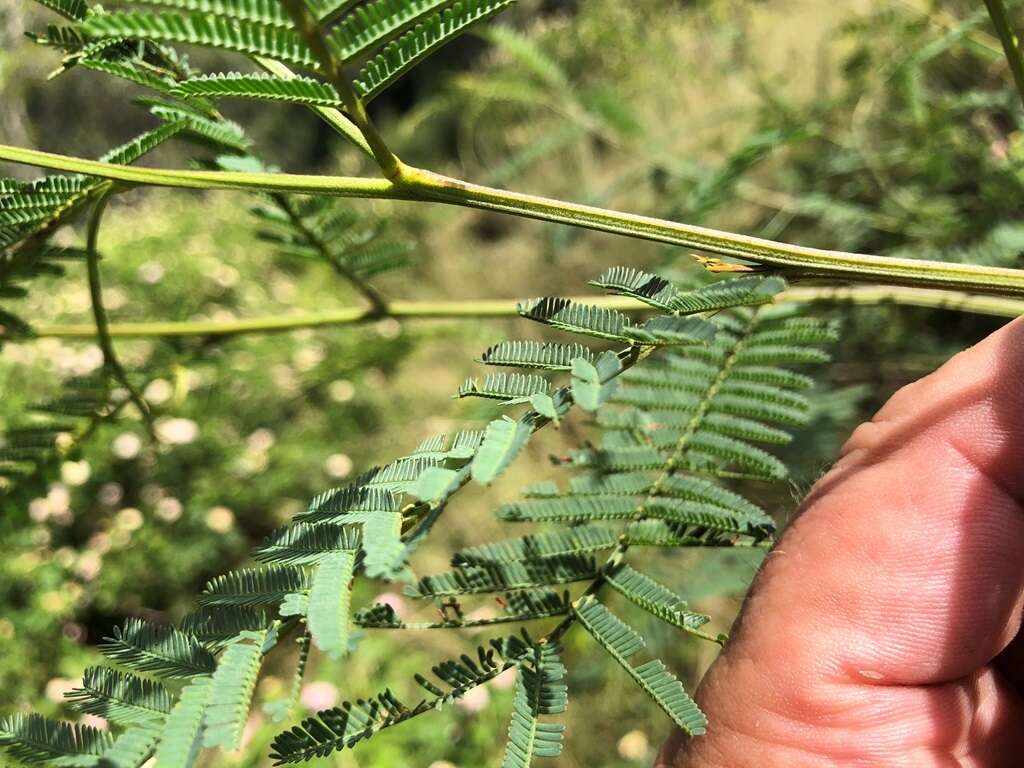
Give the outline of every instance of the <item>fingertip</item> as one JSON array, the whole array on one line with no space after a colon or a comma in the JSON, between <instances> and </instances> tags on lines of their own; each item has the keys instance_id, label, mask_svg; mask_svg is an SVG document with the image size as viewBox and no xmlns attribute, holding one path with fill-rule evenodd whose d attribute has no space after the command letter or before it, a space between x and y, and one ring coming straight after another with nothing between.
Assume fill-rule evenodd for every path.
<instances>
[{"instance_id":1,"label":"fingertip","mask_svg":"<svg viewBox=\"0 0 1024 768\"><path fill-rule=\"evenodd\" d=\"M665 741L655 760L654 768L675 768L676 757L685 738L685 734L680 730L676 728Z\"/></svg>"}]
</instances>

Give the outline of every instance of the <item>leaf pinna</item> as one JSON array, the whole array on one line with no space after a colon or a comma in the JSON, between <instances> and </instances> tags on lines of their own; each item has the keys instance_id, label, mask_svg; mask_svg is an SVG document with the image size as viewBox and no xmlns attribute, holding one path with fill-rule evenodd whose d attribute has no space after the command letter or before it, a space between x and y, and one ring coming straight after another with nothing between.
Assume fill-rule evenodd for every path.
<instances>
[{"instance_id":1,"label":"leaf pinna","mask_svg":"<svg viewBox=\"0 0 1024 768\"><path fill-rule=\"evenodd\" d=\"M456 435L430 437L410 452L315 497L291 524L275 531L253 553L256 564L213 577L197 600L198 608L175 627L131 618L100 648L113 666L90 668L68 702L111 723L111 736L30 716L10 719L0 726L0 742L15 759L136 767L154 757L159 766L193 767L203 748L233 750L241 741L265 655L287 638L302 649L290 677L295 694L309 653L343 658L353 647L352 625L363 631L454 630L529 623L537 634L512 634L415 677L422 694L407 704L389 690L319 713L275 738L273 758L295 764L352 747L387 728L435 711L507 671L517 675L503 766L521 768L561 753L573 655L563 652L562 638L576 626L594 637L676 724L698 735L704 719L679 682L660 661L633 663L644 638L601 602L608 593L700 639L718 641L679 593L648 575L636 549L761 547L771 540L774 519L736 490L783 479L786 467L763 447L783 444L810 413L810 378L787 367L823 361L836 329L811 317L789 317L769 306L784 286L779 277L748 275L686 290L653 273L617 266L591 284L646 305L644 313L555 296L522 302L520 314L560 334L560 338L497 342L482 354L481 362L504 370L465 382L458 396L488 399L518 412ZM47 2L72 24L38 37L65 54L62 70L119 77L151 92L139 102L158 124L103 156L105 162L127 166L170 140L188 140L203 149L195 164L211 173L283 177L261 161L244 129L221 116L218 103L231 97L307 106L379 160L388 158L364 106L441 46L512 4L511 0L322 0L299 7L315 29L296 23L293 6L265 0L144 0L107 9L69 0ZM319 262L345 281L362 300L369 317L386 317L391 307L371 278L407 264L412 247L337 198L260 189L253 211L260 237L282 258ZM555 462L573 473L568 483L535 485L522 500L499 504L495 516L516 531L459 549L446 573L417 574L417 549L472 481L489 484L500 478L540 430L569 423L580 414L593 421L601 436ZM0 296L18 295L35 276L58 270L66 260L96 255L47 245L45 235L116 188L113 182L75 174L33 182L0 181ZM0 450L0 472L13 472L54 453L65 433L123 406L108 375L69 386L44 407L48 420L16 426ZM351 609L360 579L397 584L431 615L413 620L382 603ZM197 72L172 44L197 45L251 57L265 72ZM380 167L406 191L420 182L397 163ZM27 335L32 328L5 309L0 322ZM463 603L481 603L489 611L468 613Z\"/></svg>"},{"instance_id":2,"label":"leaf pinna","mask_svg":"<svg viewBox=\"0 0 1024 768\"><path fill-rule=\"evenodd\" d=\"M125 729L116 740L89 747L132 758L155 755L161 765L191 766L201 746L231 749L239 742L264 654L298 625L305 647L339 658L350 651L351 624L367 630L455 629L556 621L537 641L524 632L433 668L438 682L416 677L429 697L409 706L389 691L323 712L276 737L273 758L294 764L351 747L394 725L435 710L509 669L517 676L504 766L524 766L561 752L563 726L554 720L568 705L561 637L577 624L594 637L674 722L695 736L704 730L704 718L678 681L659 660L633 664L644 638L597 599L604 591L616 591L636 607L702 640L722 641L704 630L708 617L690 610L682 597L626 560L632 548L764 546L775 526L769 514L727 486L733 478L777 480L785 476L785 466L756 444L784 443L788 433L778 427L808 418L807 377L780 366L821 359L825 354L812 345L835 338L830 324L750 306L782 288L774 279L751 277L684 292L660 278L613 270L598 282L616 291L652 292L669 312L638 324L627 315L555 298L524 303L524 316L617 349L600 349L576 342L501 342L483 354L485 364L547 371L552 381L536 373L502 373L467 382L458 393L527 408L519 418L500 417L482 429L428 438L408 454L315 498L293 524L273 532L253 554L260 566L232 571L211 580L198 599L200 607L177 628L131 619L102 647L109 659L127 669L94 668L69 698L78 706ZM489 483L501 475L539 429L568 417L577 405L595 419L604 439L572 452L561 465L578 469L565 489L553 481L532 486L522 500L500 505L496 516L511 525L540 524L544 529L462 548L444 573L416 576L410 561L421 541L470 480ZM270 198L277 205L258 209L258 217L293 244L322 254L303 227L346 234L355 220L343 209ZM402 583L407 595L441 610L440 620L409 622L384 603L350 612L353 582L361 577ZM502 610L485 618L466 615L462 602L496 600ZM58 748L78 749L73 737L52 733ZM727 310L724 296L744 305ZM682 316L699 305L704 315Z\"/></svg>"}]
</instances>

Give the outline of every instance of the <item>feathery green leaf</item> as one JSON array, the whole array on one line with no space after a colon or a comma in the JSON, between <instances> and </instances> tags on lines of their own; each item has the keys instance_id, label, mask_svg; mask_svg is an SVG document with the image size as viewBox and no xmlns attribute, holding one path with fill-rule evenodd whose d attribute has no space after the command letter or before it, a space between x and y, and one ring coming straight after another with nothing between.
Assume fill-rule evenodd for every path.
<instances>
[{"instance_id":1,"label":"feathery green leaf","mask_svg":"<svg viewBox=\"0 0 1024 768\"><path fill-rule=\"evenodd\" d=\"M41 715L16 713L0 720L0 745L9 757L29 765L74 766L90 766L95 764L96 758L112 745L113 739L109 734L92 727L48 720Z\"/></svg>"},{"instance_id":2,"label":"feathery green leaf","mask_svg":"<svg viewBox=\"0 0 1024 768\"><path fill-rule=\"evenodd\" d=\"M606 571L606 582L632 602L665 621L683 629L695 629L709 622L709 617L688 610L686 602L669 589L648 576L625 564L621 564L615 568Z\"/></svg>"},{"instance_id":3,"label":"feathery green leaf","mask_svg":"<svg viewBox=\"0 0 1024 768\"><path fill-rule=\"evenodd\" d=\"M576 554L588 554L613 548L617 544L618 536L614 530L594 525L579 525L564 529L478 545L460 550L453 555L452 564L458 567L477 565L482 566L504 564L529 560L533 561L552 556Z\"/></svg>"},{"instance_id":4,"label":"feathery green leaf","mask_svg":"<svg viewBox=\"0 0 1024 768\"><path fill-rule=\"evenodd\" d=\"M687 735L700 735L706 731L706 718L678 680L668 671L660 660L652 660L634 668L629 662L628 658L645 645L639 634L612 613L592 596L585 596L576 605L576 616L587 631L592 635L671 718Z\"/></svg>"},{"instance_id":5,"label":"feathery green leaf","mask_svg":"<svg viewBox=\"0 0 1024 768\"><path fill-rule=\"evenodd\" d=\"M322 559L317 566L312 578L307 616L307 624L314 643L320 650L337 659L348 652L348 628L351 585L356 557L355 551L337 551Z\"/></svg>"},{"instance_id":6,"label":"feathery green leaf","mask_svg":"<svg viewBox=\"0 0 1024 768\"><path fill-rule=\"evenodd\" d=\"M565 713L568 704L567 686L563 683L565 668L559 657L560 648L553 644L533 646L530 661L522 661L518 668L513 704L513 711L502 768L529 768L534 757L556 757L561 754L564 725L541 722L539 716Z\"/></svg>"},{"instance_id":7,"label":"feathery green leaf","mask_svg":"<svg viewBox=\"0 0 1024 768\"><path fill-rule=\"evenodd\" d=\"M289 28L282 28L244 19L210 15L197 11L185 15L174 13L114 12L91 15L79 25L86 35L102 38L128 38L197 45L232 51L252 56L261 56L300 66L315 67L316 61L296 32Z\"/></svg>"},{"instance_id":8,"label":"feathery green leaf","mask_svg":"<svg viewBox=\"0 0 1024 768\"><path fill-rule=\"evenodd\" d=\"M612 396L617 386L616 376L622 371L622 363L614 352L603 352L594 364L583 358L578 358L572 361L572 391L575 402L586 411L596 411Z\"/></svg>"},{"instance_id":9,"label":"feathery green leaf","mask_svg":"<svg viewBox=\"0 0 1024 768\"><path fill-rule=\"evenodd\" d=\"M82 712L98 716L118 725L153 725L162 723L171 709L171 700L168 691L162 684L127 673L104 667L91 667L84 670L82 687L74 689L65 695L66 699Z\"/></svg>"},{"instance_id":10,"label":"feathery green leaf","mask_svg":"<svg viewBox=\"0 0 1024 768\"><path fill-rule=\"evenodd\" d=\"M217 668L211 680L211 688L204 715L204 746L211 747L216 746L228 750L237 749L247 717L269 630L258 632L243 632L233 643L228 646L218 661Z\"/></svg>"},{"instance_id":11,"label":"feathery green leaf","mask_svg":"<svg viewBox=\"0 0 1024 768\"><path fill-rule=\"evenodd\" d=\"M481 357L481 362L488 365L529 368L548 370L570 370L575 359L582 359L592 363L597 358L592 351L580 344L567 344L543 343L532 341L505 341L488 348Z\"/></svg>"},{"instance_id":12,"label":"feathery green leaf","mask_svg":"<svg viewBox=\"0 0 1024 768\"><path fill-rule=\"evenodd\" d=\"M474 480L483 484L490 483L508 467L525 445L533 431L533 421L528 416L518 420L503 418L490 422L485 432L485 437L472 462L472 475Z\"/></svg>"},{"instance_id":13,"label":"feathery green leaf","mask_svg":"<svg viewBox=\"0 0 1024 768\"><path fill-rule=\"evenodd\" d=\"M502 505L496 512L499 519L516 522L565 522L569 523L599 520L622 520L631 518L640 508L640 501L632 496L606 495L589 495L531 499Z\"/></svg>"},{"instance_id":14,"label":"feathery green leaf","mask_svg":"<svg viewBox=\"0 0 1024 768\"><path fill-rule=\"evenodd\" d=\"M228 73L196 76L175 85L171 92L180 97L202 96L215 99L225 97L241 97L323 107L341 107L342 103L336 90L331 85L310 77L279 78L271 75Z\"/></svg>"},{"instance_id":15,"label":"feathery green leaf","mask_svg":"<svg viewBox=\"0 0 1024 768\"><path fill-rule=\"evenodd\" d=\"M160 729L149 725L129 727L114 739L114 743L104 751L100 758L94 764L96 768L138 768L145 763L148 757L153 751L160 737Z\"/></svg>"},{"instance_id":16,"label":"feathery green leaf","mask_svg":"<svg viewBox=\"0 0 1024 768\"><path fill-rule=\"evenodd\" d=\"M164 7L187 12L195 12L232 19L239 19L287 29L291 29L294 23L277 0L131 0L132 4Z\"/></svg>"},{"instance_id":17,"label":"feathery green leaf","mask_svg":"<svg viewBox=\"0 0 1024 768\"><path fill-rule=\"evenodd\" d=\"M597 573L597 565L592 557L581 555L561 555L540 560L481 566L467 566L450 572L424 577L416 585L405 588L408 595L415 597L436 597L527 589L574 582L593 578Z\"/></svg>"},{"instance_id":18,"label":"feathery green leaf","mask_svg":"<svg viewBox=\"0 0 1024 768\"><path fill-rule=\"evenodd\" d=\"M165 722L154 757L157 765L161 768L191 768L202 746L204 719L214 683L211 677L199 677L191 681L182 691L177 702Z\"/></svg>"},{"instance_id":19,"label":"feathery green leaf","mask_svg":"<svg viewBox=\"0 0 1024 768\"><path fill-rule=\"evenodd\" d=\"M685 315L706 312L713 312L741 306L754 306L772 303L776 295L785 289L785 281L776 277L740 277L720 281L703 287L694 291L677 296L673 302L673 309L676 313Z\"/></svg>"},{"instance_id":20,"label":"feathery green leaf","mask_svg":"<svg viewBox=\"0 0 1024 768\"><path fill-rule=\"evenodd\" d=\"M609 340L628 342L629 338L624 332L630 325L629 319L618 311L591 305L578 304L567 299L556 297L542 297L519 303L518 310L522 316L568 332L581 334Z\"/></svg>"},{"instance_id":21,"label":"feathery green leaf","mask_svg":"<svg viewBox=\"0 0 1024 768\"><path fill-rule=\"evenodd\" d=\"M488 374L482 384L476 378L470 378L459 388L458 398L475 397L497 400L506 405L512 405L528 402L533 395L548 392L549 384L543 377L516 373L509 374L501 373L499 374Z\"/></svg>"},{"instance_id":22,"label":"feathery green leaf","mask_svg":"<svg viewBox=\"0 0 1024 768\"><path fill-rule=\"evenodd\" d=\"M98 649L113 661L135 671L155 674L165 678L187 678L211 673L215 667L214 657L194 636L169 626L159 625L137 618L128 618L122 627L114 627L113 637L104 638Z\"/></svg>"},{"instance_id":23,"label":"feathery green leaf","mask_svg":"<svg viewBox=\"0 0 1024 768\"><path fill-rule=\"evenodd\" d=\"M215 605L200 608L184 617L178 626L182 631L194 636L213 651L219 651L244 631L258 631L267 627L270 623L266 614L261 610L236 606L225 606Z\"/></svg>"},{"instance_id":24,"label":"feathery green leaf","mask_svg":"<svg viewBox=\"0 0 1024 768\"><path fill-rule=\"evenodd\" d=\"M281 565L316 564L334 555L340 551L358 551L360 544L360 532L357 528L327 524L309 525L299 523L278 530L271 534L262 546L254 551L254 557L262 562Z\"/></svg>"},{"instance_id":25,"label":"feathery green leaf","mask_svg":"<svg viewBox=\"0 0 1024 768\"><path fill-rule=\"evenodd\" d=\"M704 344L711 342L715 337L717 330L713 324L701 318L660 315L650 319L641 326L632 326L624 329L624 334L627 339L645 344L658 346Z\"/></svg>"},{"instance_id":26,"label":"feathery green leaf","mask_svg":"<svg viewBox=\"0 0 1024 768\"><path fill-rule=\"evenodd\" d=\"M343 62L363 56L384 45L421 20L446 6L451 5L454 0L374 0L356 8L343 18L327 38L328 44L336 56Z\"/></svg>"},{"instance_id":27,"label":"feathery green leaf","mask_svg":"<svg viewBox=\"0 0 1024 768\"><path fill-rule=\"evenodd\" d=\"M354 85L367 102L380 94L420 62L467 30L473 25L493 16L512 4L516 0L458 0L451 7L431 16L390 44L379 54L368 62L358 75Z\"/></svg>"},{"instance_id":28,"label":"feathery green leaf","mask_svg":"<svg viewBox=\"0 0 1024 768\"><path fill-rule=\"evenodd\" d=\"M680 292L670 282L656 275L627 267L612 267L596 280L591 280L590 284L615 294L629 296L659 309L671 312L675 310L675 301Z\"/></svg>"},{"instance_id":29,"label":"feathery green leaf","mask_svg":"<svg viewBox=\"0 0 1024 768\"><path fill-rule=\"evenodd\" d=\"M219 606L251 607L274 606L282 602L291 594L308 590L309 584L308 576L302 568L282 565L264 568L242 569L228 572L209 581L203 593L198 596L198 603L202 606Z\"/></svg>"},{"instance_id":30,"label":"feathery green leaf","mask_svg":"<svg viewBox=\"0 0 1024 768\"><path fill-rule=\"evenodd\" d=\"M39 3L72 21L79 21L85 18L89 10L88 6L84 0L37 0Z\"/></svg>"}]
</instances>

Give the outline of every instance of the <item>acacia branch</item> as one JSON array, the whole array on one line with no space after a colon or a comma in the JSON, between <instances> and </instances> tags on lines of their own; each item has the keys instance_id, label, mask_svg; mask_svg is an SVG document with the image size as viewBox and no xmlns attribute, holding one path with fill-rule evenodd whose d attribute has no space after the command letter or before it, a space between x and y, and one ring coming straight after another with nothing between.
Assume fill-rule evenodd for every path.
<instances>
[{"instance_id":1,"label":"acacia branch","mask_svg":"<svg viewBox=\"0 0 1024 768\"><path fill-rule=\"evenodd\" d=\"M319 22L312 14L305 0L280 0L281 4L292 19L296 30L309 48L327 78L336 89L352 121L362 134L371 150L374 158L387 178L398 178L402 173L403 165L386 144L367 113L365 105L352 86L343 69L342 64L329 48L320 28Z\"/></svg>"},{"instance_id":2,"label":"acacia branch","mask_svg":"<svg viewBox=\"0 0 1024 768\"><path fill-rule=\"evenodd\" d=\"M512 300L408 301L397 300L386 303L383 314L373 306L348 308L328 312L264 317L228 321L128 322L108 324L108 334L114 338L202 337L221 337L250 334L266 334L361 324L387 317L405 320L446 319L450 320L513 317L518 315L517 302ZM894 288L869 286L844 288L790 288L777 297L775 301L786 303L829 303L865 305L893 304L965 312L998 317L1012 318L1024 315L1024 300L973 295L961 292L899 287ZM44 324L33 327L35 337L79 339L95 337L96 329L92 324ZM649 311L650 307L628 297L608 296L573 296L569 300L621 311Z\"/></svg>"},{"instance_id":3,"label":"acacia branch","mask_svg":"<svg viewBox=\"0 0 1024 768\"><path fill-rule=\"evenodd\" d=\"M843 252L794 245L730 232L477 185L404 165L401 180L286 174L152 169L118 165L0 145L0 159L136 184L202 189L227 189L437 202L494 211L710 252L759 264L789 279L811 278L961 290L990 295L1024 296L1024 270Z\"/></svg>"},{"instance_id":4,"label":"acacia branch","mask_svg":"<svg viewBox=\"0 0 1024 768\"><path fill-rule=\"evenodd\" d=\"M102 353L105 370L128 392L128 398L139 410L152 436L154 436L151 413L147 403L131 382L115 353L108 319L102 296L102 286L99 267L98 241L100 224L113 190L108 188L100 196L94 206L88 223L86 253L88 284L94 321L93 329Z\"/></svg>"},{"instance_id":5,"label":"acacia branch","mask_svg":"<svg viewBox=\"0 0 1024 768\"><path fill-rule=\"evenodd\" d=\"M985 0L986 7L1000 40L1020 97L1024 102L1024 61L1017 36L1011 27L1007 10L1002 0Z\"/></svg>"}]
</instances>

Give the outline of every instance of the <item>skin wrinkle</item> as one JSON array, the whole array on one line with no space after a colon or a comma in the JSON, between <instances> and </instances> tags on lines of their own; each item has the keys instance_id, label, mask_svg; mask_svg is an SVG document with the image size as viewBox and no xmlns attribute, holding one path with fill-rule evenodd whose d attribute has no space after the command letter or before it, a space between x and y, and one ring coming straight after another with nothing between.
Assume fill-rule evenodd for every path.
<instances>
[{"instance_id":1,"label":"skin wrinkle","mask_svg":"<svg viewBox=\"0 0 1024 768\"><path fill-rule=\"evenodd\" d=\"M1024 751L1024 701L1012 681L1024 679L1024 645L1019 634L1024 612L1024 511L1024 476L1019 470L1024 451L1015 438L1024 428L1024 321L1015 321L978 345L954 357L938 372L897 392L869 424L855 430L834 467L817 482L781 538L779 556L766 558L726 648L695 694L711 720L707 736L686 743L676 734L659 757L665 768L732 768L813 765L934 768L951 765L990 768L1019 765ZM863 678L861 670L884 675L882 680Z\"/></svg>"}]
</instances>

